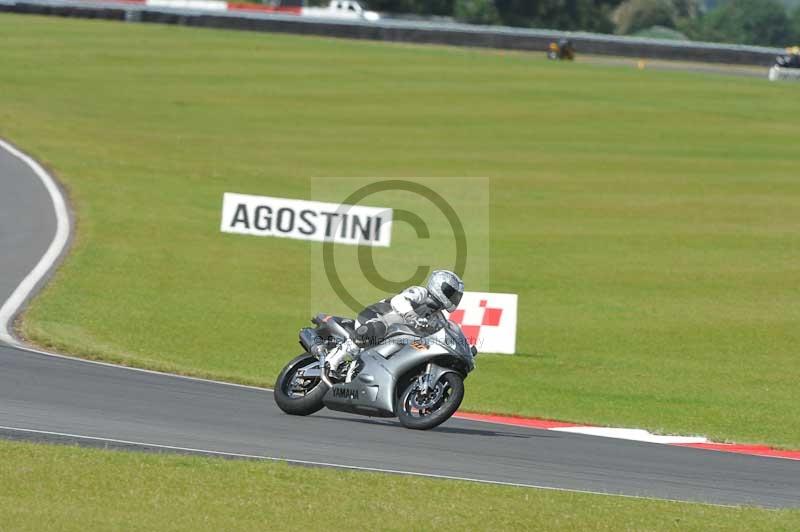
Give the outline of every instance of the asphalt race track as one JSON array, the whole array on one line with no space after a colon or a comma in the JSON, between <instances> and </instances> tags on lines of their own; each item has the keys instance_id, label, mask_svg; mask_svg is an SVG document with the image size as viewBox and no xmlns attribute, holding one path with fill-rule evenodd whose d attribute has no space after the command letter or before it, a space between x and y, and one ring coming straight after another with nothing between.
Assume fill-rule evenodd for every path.
<instances>
[{"instance_id":1,"label":"asphalt race track","mask_svg":"<svg viewBox=\"0 0 800 532\"><path fill-rule=\"evenodd\" d=\"M39 353L11 346L0 346L0 437L78 443L97 446L228 454L288 460L300 463L369 469L541 487L724 504L748 504L772 507L800 507L800 461L748 456L452 419L429 433L402 429L397 422L323 412L305 419L283 415L274 404L270 391L142 371ZM31 169L8 152L0 148L0 306L44 254L55 233L56 219L49 194Z\"/></svg>"}]
</instances>

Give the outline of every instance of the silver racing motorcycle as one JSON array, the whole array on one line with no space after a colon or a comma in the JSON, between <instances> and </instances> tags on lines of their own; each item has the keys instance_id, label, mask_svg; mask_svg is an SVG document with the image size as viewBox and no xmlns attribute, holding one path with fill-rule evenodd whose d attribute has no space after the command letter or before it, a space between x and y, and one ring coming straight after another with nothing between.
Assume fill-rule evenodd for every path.
<instances>
[{"instance_id":1,"label":"silver racing motorcycle","mask_svg":"<svg viewBox=\"0 0 800 532\"><path fill-rule=\"evenodd\" d=\"M278 376L274 389L274 399L281 410L290 415L310 415L325 407L333 410L375 417L398 417L401 424L410 429L426 430L437 426L451 417L457 410L464 396L464 380L473 369L477 349L469 344L460 327L448 320L443 327L434 332L404 324L391 324L379 343L354 349L332 370L326 360L337 350L355 346L354 320L321 314L310 320L317 327L300 329L299 340L305 352L289 362Z\"/></svg>"}]
</instances>

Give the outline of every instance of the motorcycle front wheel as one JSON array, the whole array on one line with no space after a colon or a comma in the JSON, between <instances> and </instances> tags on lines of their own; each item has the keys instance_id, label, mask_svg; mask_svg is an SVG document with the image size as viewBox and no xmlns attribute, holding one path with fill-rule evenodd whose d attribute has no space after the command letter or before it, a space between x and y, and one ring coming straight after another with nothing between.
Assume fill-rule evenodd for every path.
<instances>
[{"instance_id":1,"label":"motorcycle front wheel","mask_svg":"<svg viewBox=\"0 0 800 532\"><path fill-rule=\"evenodd\" d=\"M287 364L278 377L274 387L274 399L278 407L284 412L291 415L305 416L315 413L324 407L323 398L327 391L327 387L320 377L307 377L297 374L299 370L315 362L316 358L308 353L304 353L295 358Z\"/></svg>"},{"instance_id":2,"label":"motorcycle front wheel","mask_svg":"<svg viewBox=\"0 0 800 532\"><path fill-rule=\"evenodd\" d=\"M418 430L426 430L436 427L451 417L459 407L464 397L464 389L463 378L455 373L444 373L426 394L419 386L418 379L414 379L407 387L398 401L397 413L400 423L406 428Z\"/></svg>"}]
</instances>

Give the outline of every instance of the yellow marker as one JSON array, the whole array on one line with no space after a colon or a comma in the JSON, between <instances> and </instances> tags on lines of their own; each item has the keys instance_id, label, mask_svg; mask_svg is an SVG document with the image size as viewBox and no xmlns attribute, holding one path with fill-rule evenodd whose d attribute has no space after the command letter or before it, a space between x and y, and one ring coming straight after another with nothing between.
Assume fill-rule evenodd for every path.
<instances>
[{"instance_id":1,"label":"yellow marker","mask_svg":"<svg viewBox=\"0 0 800 532\"><path fill-rule=\"evenodd\" d=\"M639 70L644 70L646 66L646 62L643 60L639 60L637 66Z\"/></svg>"}]
</instances>

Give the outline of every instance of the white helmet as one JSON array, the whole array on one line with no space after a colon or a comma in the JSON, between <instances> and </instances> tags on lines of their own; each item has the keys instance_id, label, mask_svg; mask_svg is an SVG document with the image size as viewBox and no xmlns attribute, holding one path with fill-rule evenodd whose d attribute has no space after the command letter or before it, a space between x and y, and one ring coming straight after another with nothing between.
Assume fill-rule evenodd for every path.
<instances>
[{"instance_id":1,"label":"white helmet","mask_svg":"<svg viewBox=\"0 0 800 532\"><path fill-rule=\"evenodd\" d=\"M427 282L427 289L432 299L448 312L454 311L457 307L463 295L464 289L464 283L457 274L447 270L435 270L430 275Z\"/></svg>"}]
</instances>

